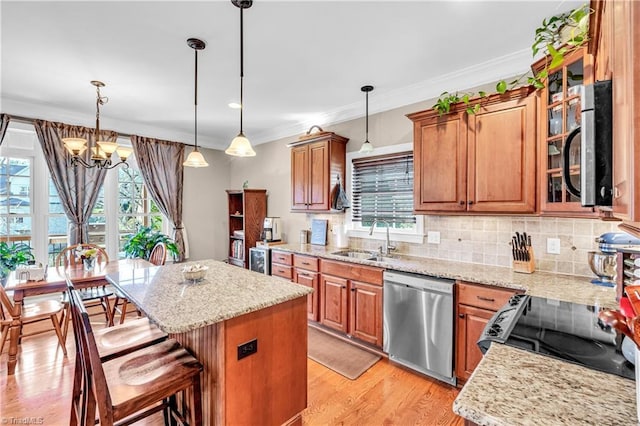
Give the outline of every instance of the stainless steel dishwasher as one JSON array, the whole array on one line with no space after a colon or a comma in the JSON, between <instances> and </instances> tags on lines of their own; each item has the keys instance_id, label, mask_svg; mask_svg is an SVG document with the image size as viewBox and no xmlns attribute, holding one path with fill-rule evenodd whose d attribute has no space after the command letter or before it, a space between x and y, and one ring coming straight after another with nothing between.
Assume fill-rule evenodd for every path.
<instances>
[{"instance_id":1,"label":"stainless steel dishwasher","mask_svg":"<svg viewBox=\"0 0 640 426\"><path fill-rule=\"evenodd\" d=\"M383 350L389 354L390 360L453 385L457 384L453 372L453 290L454 281L394 271L384 271L383 308Z\"/></svg>"}]
</instances>

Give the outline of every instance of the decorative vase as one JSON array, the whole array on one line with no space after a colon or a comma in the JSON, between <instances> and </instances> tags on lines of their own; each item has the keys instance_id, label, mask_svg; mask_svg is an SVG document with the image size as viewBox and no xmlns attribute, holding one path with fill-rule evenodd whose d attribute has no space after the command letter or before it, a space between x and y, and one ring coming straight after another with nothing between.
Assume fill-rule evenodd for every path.
<instances>
[{"instance_id":1,"label":"decorative vase","mask_svg":"<svg viewBox=\"0 0 640 426\"><path fill-rule=\"evenodd\" d=\"M96 258L84 258L83 261L84 269L87 271L91 271L95 268L95 264Z\"/></svg>"}]
</instances>

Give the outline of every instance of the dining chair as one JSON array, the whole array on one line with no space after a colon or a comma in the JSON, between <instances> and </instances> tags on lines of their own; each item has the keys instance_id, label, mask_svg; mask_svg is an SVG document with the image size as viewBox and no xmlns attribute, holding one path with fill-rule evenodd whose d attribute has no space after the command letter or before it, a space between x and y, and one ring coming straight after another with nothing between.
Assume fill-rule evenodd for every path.
<instances>
[{"instance_id":1,"label":"dining chair","mask_svg":"<svg viewBox=\"0 0 640 426\"><path fill-rule=\"evenodd\" d=\"M3 349L11 328L16 327L20 327L20 338L43 333L51 330L49 329L42 330L27 334L23 333L23 326L48 319L50 319L58 339L60 345L65 356L67 355L65 343L65 337L61 328L61 320L58 316L58 313L62 318L65 307L59 300L48 300L24 305L20 314L3 286L0 286L0 353Z\"/></svg>"},{"instance_id":2,"label":"dining chair","mask_svg":"<svg viewBox=\"0 0 640 426\"><path fill-rule=\"evenodd\" d=\"M125 320L129 302L128 298L119 290L115 289L115 299L111 315L113 321L115 321L116 314L120 314L119 324L123 324ZM153 248L149 257L149 262L157 266L161 266L165 264L167 253L166 245L162 242L158 242ZM138 311L138 316L140 316L140 312Z\"/></svg>"},{"instance_id":3,"label":"dining chair","mask_svg":"<svg viewBox=\"0 0 640 426\"><path fill-rule=\"evenodd\" d=\"M81 250L93 249L97 250L96 261L99 267L109 262L109 257L104 249L94 244L83 243L69 246L62 250L55 259L54 266L61 271L61 275L65 275L63 271L69 268L82 267L83 263L77 253ZM107 325L113 325L112 314L109 297L113 296L113 291L107 287L106 283L98 286L84 288L79 291L86 307L101 306ZM68 295L64 293L62 302L66 305L68 304ZM67 325L66 321L64 330L66 335ZM69 315L67 312L66 316L68 319Z\"/></svg>"},{"instance_id":4,"label":"dining chair","mask_svg":"<svg viewBox=\"0 0 640 426\"><path fill-rule=\"evenodd\" d=\"M158 412L163 412L166 424L174 424L176 419L183 424L202 425L202 409L200 375L203 366L173 338L107 361L101 360L95 335L78 291L73 289L68 291L74 327L74 335L77 351L74 376L74 383L70 421L71 426L95 425L97 416L100 425L106 426L130 424ZM180 393L184 399L189 395L190 406L187 410L182 403L182 413L178 408L177 397Z\"/></svg>"}]
</instances>

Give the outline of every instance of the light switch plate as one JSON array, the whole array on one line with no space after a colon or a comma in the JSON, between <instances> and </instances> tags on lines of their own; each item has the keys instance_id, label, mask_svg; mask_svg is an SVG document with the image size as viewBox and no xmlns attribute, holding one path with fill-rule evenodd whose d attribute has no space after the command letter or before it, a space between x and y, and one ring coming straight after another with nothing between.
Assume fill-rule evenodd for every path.
<instances>
[{"instance_id":1,"label":"light switch plate","mask_svg":"<svg viewBox=\"0 0 640 426\"><path fill-rule=\"evenodd\" d=\"M560 239L558 238L547 238L547 253L552 254L560 254Z\"/></svg>"},{"instance_id":2,"label":"light switch plate","mask_svg":"<svg viewBox=\"0 0 640 426\"><path fill-rule=\"evenodd\" d=\"M436 244L440 244L440 232L438 231L428 231L427 234L427 243Z\"/></svg>"}]
</instances>

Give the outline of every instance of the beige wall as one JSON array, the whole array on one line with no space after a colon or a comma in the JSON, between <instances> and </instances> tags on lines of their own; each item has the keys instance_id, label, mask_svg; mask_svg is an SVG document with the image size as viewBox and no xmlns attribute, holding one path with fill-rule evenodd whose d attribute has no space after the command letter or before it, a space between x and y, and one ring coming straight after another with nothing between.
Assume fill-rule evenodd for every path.
<instances>
[{"instance_id":1,"label":"beige wall","mask_svg":"<svg viewBox=\"0 0 640 426\"><path fill-rule=\"evenodd\" d=\"M205 168L184 168L183 219L188 234L189 252L190 260L213 259L221 260L226 259L227 254L226 250L228 237L226 216L227 204L225 189L229 188L230 164L229 157L221 151L199 148L210 166ZM192 148L187 148L185 155L190 152Z\"/></svg>"}]
</instances>

